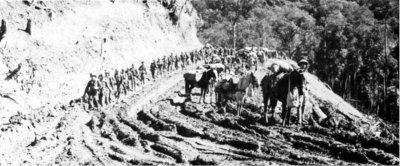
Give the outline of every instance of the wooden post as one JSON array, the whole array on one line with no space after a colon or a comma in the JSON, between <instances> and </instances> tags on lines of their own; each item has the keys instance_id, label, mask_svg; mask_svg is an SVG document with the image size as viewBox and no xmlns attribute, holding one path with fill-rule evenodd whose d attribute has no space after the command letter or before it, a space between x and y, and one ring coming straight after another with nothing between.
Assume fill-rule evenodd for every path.
<instances>
[{"instance_id":1,"label":"wooden post","mask_svg":"<svg viewBox=\"0 0 400 166\"><path fill-rule=\"evenodd\" d=\"M31 19L28 19L27 24L25 31L27 33L30 35L31 35Z\"/></svg>"},{"instance_id":2,"label":"wooden post","mask_svg":"<svg viewBox=\"0 0 400 166\"><path fill-rule=\"evenodd\" d=\"M383 82L384 86L384 102L383 100L384 108L384 114L382 115L387 116L383 118L385 119L389 116L388 115L390 116L390 114L388 114L387 105L387 74L388 76L387 71L387 24L386 26L387 22L386 16L385 19L385 29L384 33L385 41L385 57L384 74L384 78Z\"/></svg>"},{"instance_id":3,"label":"wooden post","mask_svg":"<svg viewBox=\"0 0 400 166\"><path fill-rule=\"evenodd\" d=\"M6 23L4 19L3 18L1 22L0 33L0 41L4 38L7 31Z\"/></svg>"},{"instance_id":4,"label":"wooden post","mask_svg":"<svg viewBox=\"0 0 400 166\"><path fill-rule=\"evenodd\" d=\"M236 21L233 25L233 47L235 51L236 49Z\"/></svg>"}]
</instances>

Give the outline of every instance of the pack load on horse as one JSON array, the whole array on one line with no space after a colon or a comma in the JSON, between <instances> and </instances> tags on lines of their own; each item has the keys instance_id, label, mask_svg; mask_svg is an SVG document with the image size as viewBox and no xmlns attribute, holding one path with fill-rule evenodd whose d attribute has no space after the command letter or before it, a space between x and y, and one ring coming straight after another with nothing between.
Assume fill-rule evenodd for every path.
<instances>
[{"instance_id":1,"label":"pack load on horse","mask_svg":"<svg viewBox=\"0 0 400 166\"><path fill-rule=\"evenodd\" d=\"M258 64L257 59L257 53L254 51L252 51L248 53L246 57L247 61L247 63L250 67L250 69L253 65L255 68L256 71L257 69L257 64L258 66L257 62Z\"/></svg>"},{"instance_id":2,"label":"pack load on horse","mask_svg":"<svg viewBox=\"0 0 400 166\"><path fill-rule=\"evenodd\" d=\"M239 49L237 52L237 56L241 58L242 59L247 59L248 55L250 52L251 51L246 49L242 48L244 49Z\"/></svg>"},{"instance_id":3,"label":"pack load on horse","mask_svg":"<svg viewBox=\"0 0 400 166\"><path fill-rule=\"evenodd\" d=\"M260 48L259 48L256 53L257 57L260 62L261 65L264 65L265 59L265 52Z\"/></svg>"},{"instance_id":4,"label":"pack load on horse","mask_svg":"<svg viewBox=\"0 0 400 166\"><path fill-rule=\"evenodd\" d=\"M226 63L225 64L225 71L230 73L232 68L233 68L233 64L234 58L232 55L227 55L225 58Z\"/></svg>"},{"instance_id":5,"label":"pack load on horse","mask_svg":"<svg viewBox=\"0 0 400 166\"><path fill-rule=\"evenodd\" d=\"M264 77L261 82L261 87L263 92L265 117L266 123L268 123L268 118L267 114L268 110L268 100L269 102L269 106L272 112L272 119L274 119L275 109L278 100L282 103L282 112L281 116L283 120L282 125L285 125L285 121L288 120L288 124L290 124L291 108L297 108L298 116L300 120L302 116L302 112L304 112L304 107L301 107L301 111L299 105L300 96L304 96L304 92L305 80L304 75L299 70L287 69L277 64L282 64L283 60L281 63L273 63L270 68L271 72ZM287 67L292 65L288 64L286 65L282 65Z\"/></svg>"},{"instance_id":6,"label":"pack load on horse","mask_svg":"<svg viewBox=\"0 0 400 166\"><path fill-rule=\"evenodd\" d=\"M257 47L244 47L244 49L250 52L251 51L255 51L259 48Z\"/></svg>"},{"instance_id":7,"label":"pack load on horse","mask_svg":"<svg viewBox=\"0 0 400 166\"><path fill-rule=\"evenodd\" d=\"M208 43L203 47L209 49L213 49L213 46L210 44Z\"/></svg>"},{"instance_id":8,"label":"pack load on horse","mask_svg":"<svg viewBox=\"0 0 400 166\"><path fill-rule=\"evenodd\" d=\"M207 69L212 69L216 71L219 77L220 75L224 70L225 72L225 65L224 65L221 63L215 63L211 64L206 64L202 66Z\"/></svg>"},{"instance_id":9,"label":"pack load on horse","mask_svg":"<svg viewBox=\"0 0 400 166\"><path fill-rule=\"evenodd\" d=\"M211 57L211 61L210 62L211 64L216 63L221 63L221 58L216 54L212 54Z\"/></svg>"},{"instance_id":10,"label":"pack load on horse","mask_svg":"<svg viewBox=\"0 0 400 166\"><path fill-rule=\"evenodd\" d=\"M264 52L267 58L278 58L278 52L275 50L274 49L262 48L262 49Z\"/></svg>"},{"instance_id":11,"label":"pack load on horse","mask_svg":"<svg viewBox=\"0 0 400 166\"><path fill-rule=\"evenodd\" d=\"M268 69L271 71L277 73L275 72L282 73L286 73L294 71L294 69L298 68L298 66L294 64L290 64L287 62L283 60L274 60Z\"/></svg>"},{"instance_id":12,"label":"pack load on horse","mask_svg":"<svg viewBox=\"0 0 400 166\"><path fill-rule=\"evenodd\" d=\"M233 79L228 79L230 80L225 79L220 82L216 87L215 89L217 105L221 106L225 113L225 107L228 100L236 101L237 107L237 115L240 115L243 102L246 97L252 97L253 90L254 88L258 88L259 84L257 79L252 72L244 72L237 83L235 83Z\"/></svg>"},{"instance_id":13,"label":"pack load on horse","mask_svg":"<svg viewBox=\"0 0 400 166\"><path fill-rule=\"evenodd\" d=\"M185 91L188 100L191 100L191 92L193 88L198 87L201 89L201 95L199 101L200 104L202 98L203 98L203 102L205 102L205 94L208 92L210 84L212 79L216 80L217 77L215 71L212 69L208 69L210 70L199 70L188 72L183 75L185 82Z\"/></svg>"}]
</instances>

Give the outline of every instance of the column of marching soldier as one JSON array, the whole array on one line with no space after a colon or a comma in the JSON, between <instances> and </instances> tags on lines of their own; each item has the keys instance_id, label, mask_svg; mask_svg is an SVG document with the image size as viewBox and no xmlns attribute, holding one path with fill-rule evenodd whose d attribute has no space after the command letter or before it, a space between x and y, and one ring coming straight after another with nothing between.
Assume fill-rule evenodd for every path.
<instances>
[{"instance_id":1,"label":"column of marching soldier","mask_svg":"<svg viewBox=\"0 0 400 166\"><path fill-rule=\"evenodd\" d=\"M90 78L84 91L83 100L88 102L89 109L98 109L120 99L121 95L127 95L128 91L133 91L141 87L146 84L147 80L155 81L156 78L180 69L184 69L191 64L196 64L201 61L205 61L214 51L210 49L202 49L189 52L182 52L179 57L176 53L175 57L171 52L170 56L165 56L151 62L149 71L143 61L141 61L141 65L136 69L132 63L130 68L120 70L116 69L112 74L107 70L103 73L98 75L91 73Z\"/></svg>"},{"instance_id":2,"label":"column of marching soldier","mask_svg":"<svg viewBox=\"0 0 400 166\"><path fill-rule=\"evenodd\" d=\"M98 109L109 104L113 101L118 101L122 95L127 95L128 91L133 91L141 87L146 84L147 80L155 81L157 77L161 77L166 74L180 69L184 70L189 64L197 64L200 62L207 64L214 63L221 63L225 68L225 72L238 71L246 70L243 66L248 66L249 70L254 67L256 71L258 65L263 66L266 59L270 58L287 59L285 54L280 55L276 50L268 51L254 47L251 49L241 53L243 49L236 51L232 48L222 47L214 48L211 46L206 46L200 50L196 50L189 52L182 52L179 56L171 54L160 59L154 60L150 63L150 67L148 71L143 61L138 69L135 68L133 64L130 68L118 70L116 68L112 76L109 71L105 71L104 74L94 75L96 74L90 74L90 79L85 89L83 97L83 101L87 101L90 109ZM255 53L253 56L251 52Z\"/></svg>"}]
</instances>

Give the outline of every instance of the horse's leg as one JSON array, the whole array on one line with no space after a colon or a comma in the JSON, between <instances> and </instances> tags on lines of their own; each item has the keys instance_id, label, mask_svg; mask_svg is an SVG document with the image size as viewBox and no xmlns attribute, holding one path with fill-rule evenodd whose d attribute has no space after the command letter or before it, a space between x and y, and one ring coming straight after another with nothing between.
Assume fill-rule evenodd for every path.
<instances>
[{"instance_id":1,"label":"horse's leg","mask_svg":"<svg viewBox=\"0 0 400 166\"><path fill-rule=\"evenodd\" d=\"M282 117L281 115L282 119L282 126L285 126L286 116L287 118L287 111L288 113L286 106L286 102L282 102Z\"/></svg>"},{"instance_id":2,"label":"horse's leg","mask_svg":"<svg viewBox=\"0 0 400 166\"><path fill-rule=\"evenodd\" d=\"M224 114L225 112L226 114L226 110L227 100L226 100L222 98L221 97L221 102L222 106L223 110L222 108Z\"/></svg>"},{"instance_id":3,"label":"horse's leg","mask_svg":"<svg viewBox=\"0 0 400 166\"><path fill-rule=\"evenodd\" d=\"M199 88L201 89L200 99L199 97L199 102L197 103L201 103L201 100L203 96L204 90L203 92L203 88Z\"/></svg>"},{"instance_id":4,"label":"horse's leg","mask_svg":"<svg viewBox=\"0 0 400 166\"><path fill-rule=\"evenodd\" d=\"M195 87L191 82L189 85L190 87L188 89L188 95L190 100L192 100L191 97L191 92L194 87Z\"/></svg>"},{"instance_id":5,"label":"horse's leg","mask_svg":"<svg viewBox=\"0 0 400 166\"><path fill-rule=\"evenodd\" d=\"M238 114L236 115L240 116L241 112L241 107L242 103L240 102L243 102L239 99L235 99L237 100L237 112Z\"/></svg>"},{"instance_id":6,"label":"horse's leg","mask_svg":"<svg viewBox=\"0 0 400 166\"><path fill-rule=\"evenodd\" d=\"M189 85L188 81L185 80L185 94L187 97L187 98L191 97L189 95Z\"/></svg>"},{"instance_id":7,"label":"horse's leg","mask_svg":"<svg viewBox=\"0 0 400 166\"><path fill-rule=\"evenodd\" d=\"M297 111L298 121L297 123L299 126L302 122L302 118L301 107L303 106L299 106L298 108L297 106Z\"/></svg>"},{"instance_id":8,"label":"horse's leg","mask_svg":"<svg viewBox=\"0 0 400 166\"><path fill-rule=\"evenodd\" d=\"M215 93L215 101L216 101L215 103L217 106L220 101L219 98L219 95L216 91Z\"/></svg>"},{"instance_id":9,"label":"horse's leg","mask_svg":"<svg viewBox=\"0 0 400 166\"><path fill-rule=\"evenodd\" d=\"M266 124L268 124L268 115L267 117L268 109L268 99L264 94L264 106L265 120Z\"/></svg>"},{"instance_id":10,"label":"horse's leg","mask_svg":"<svg viewBox=\"0 0 400 166\"><path fill-rule=\"evenodd\" d=\"M274 98L269 97L268 100L269 98L269 106L271 110L271 118L274 119L275 117L274 118L275 112L275 108L277 104L277 100Z\"/></svg>"},{"instance_id":11,"label":"horse's leg","mask_svg":"<svg viewBox=\"0 0 400 166\"><path fill-rule=\"evenodd\" d=\"M213 88L211 83L208 87L207 85L208 89L207 90L210 94L210 105L212 102L212 100Z\"/></svg>"},{"instance_id":12,"label":"horse's leg","mask_svg":"<svg viewBox=\"0 0 400 166\"><path fill-rule=\"evenodd\" d=\"M237 103L237 116L240 116L240 105L239 101L235 102Z\"/></svg>"},{"instance_id":13,"label":"horse's leg","mask_svg":"<svg viewBox=\"0 0 400 166\"><path fill-rule=\"evenodd\" d=\"M291 119L291 112L292 108L290 107L288 108L287 109L287 123L290 127Z\"/></svg>"},{"instance_id":14,"label":"horse's leg","mask_svg":"<svg viewBox=\"0 0 400 166\"><path fill-rule=\"evenodd\" d=\"M205 98L207 91L207 89L202 89L201 97L202 99L202 103L205 103Z\"/></svg>"}]
</instances>

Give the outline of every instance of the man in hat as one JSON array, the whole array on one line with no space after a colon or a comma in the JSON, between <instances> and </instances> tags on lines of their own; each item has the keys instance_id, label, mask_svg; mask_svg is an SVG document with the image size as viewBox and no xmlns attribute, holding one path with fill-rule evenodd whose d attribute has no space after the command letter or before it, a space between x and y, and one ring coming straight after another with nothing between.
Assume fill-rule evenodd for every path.
<instances>
[{"instance_id":1,"label":"man in hat","mask_svg":"<svg viewBox=\"0 0 400 166\"><path fill-rule=\"evenodd\" d=\"M184 69L185 69L185 67L186 63L185 65L186 61L185 58L186 58L183 52L181 52L180 56L181 64L181 68Z\"/></svg>"},{"instance_id":2,"label":"man in hat","mask_svg":"<svg viewBox=\"0 0 400 166\"><path fill-rule=\"evenodd\" d=\"M115 80L115 96L118 100L119 99L121 91L121 87L123 82L121 74L123 73L119 73L119 72L116 68L115 70L114 78Z\"/></svg>"},{"instance_id":3,"label":"man in hat","mask_svg":"<svg viewBox=\"0 0 400 166\"><path fill-rule=\"evenodd\" d=\"M137 70L136 68L135 70L133 63L130 69L131 75L132 75L131 80L131 88L132 86L133 90L136 90L137 82L138 77L139 79L139 74Z\"/></svg>"},{"instance_id":4,"label":"man in hat","mask_svg":"<svg viewBox=\"0 0 400 166\"><path fill-rule=\"evenodd\" d=\"M107 99L108 103L111 103L111 95L113 91L113 87L112 82L113 84L112 79L112 77L110 77L110 73L111 72L107 71L105 73L104 80L106 85L107 83L108 88L105 90L109 90L107 95L104 97Z\"/></svg>"},{"instance_id":5,"label":"man in hat","mask_svg":"<svg viewBox=\"0 0 400 166\"><path fill-rule=\"evenodd\" d=\"M145 75L147 75L147 71L145 65L144 66L144 61L141 61L141 66L139 68L140 80L143 85L145 84Z\"/></svg>"},{"instance_id":6,"label":"man in hat","mask_svg":"<svg viewBox=\"0 0 400 166\"><path fill-rule=\"evenodd\" d=\"M94 108L98 109L98 92L101 86L98 80L97 81L97 76L93 74L90 74L91 80L88 82L86 87L82 98L84 98L86 94L88 95L88 99L89 109L94 109Z\"/></svg>"},{"instance_id":7,"label":"man in hat","mask_svg":"<svg viewBox=\"0 0 400 166\"><path fill-rule=\"evenodd\" d=\"M174 61L175 63L175 69L178 70L179 68L179 62L180 60L177 54L176 53Z\"/></svg>"},{"instance_id":8,"label":"man in hat","mask_svg":"<svg viewBox=\"0 0 400 166\"><path fill-rule=\"evenodd\" d=\"M153 61L150 65L150 70L152 75L153 81L155 78L156 65L156 61L154 59Z\"/></svg>"},{"instance_id":9,"label":"man in hat","mask_svg":"<svg viewBox=\"0 0 400 166\"><path fill-rule=\"evenodd\" d=\"M169 71L169 72L173 70L173 66L172 68L174 61L172 52L171 54L167 59L167 71Z\"/></svg>"},{"instance_id":10,"label":"man in hat","mask_svg":"<svg viewBox=\"0 0 400 166\"><path fill-rule=\"evenodd\" d=\"M161 60L159 57L157 60L157 66L158 72L156 72L160 75L158 76L162 76L163 65Z\"/></svg>"},{"instance_id":11,"label":"man in hat","mask_svg":"<svg viewBox=\"0 0 400 166\"><path fill-rule=\"evenodd\" d=\"M261 47L259 47L257 53L257 57L260 62L261 65L263 66L264 65L265 55L264 51L261 50Z\"/></svg>"},{"instance_id":12,"label":"man in hat","mask_svg":"<svg viewBox=\"0 0 400 166\"><path fill-rule=\"evenodd\" d=\"M298 124L302 124L304 111L306 103L306 98L307 100L308 93L307 93L309 88L307 82L306 83L303 87L303 90L301 91L299 91L300 107L297 108L298 120ZM305 59L301 59L298 63L299 68L298 71L300 73L304 75L304 73L306 73L309 66L309 64L307 60ZM300 93L301 92L303 93Z\"/></svg>"},{"instance_id":13,"label":"man in hat","mask_svg":"<svg viewBox=\"0 0 400 166\"><path fill-rule=\"evenodd\" d=\"M101 107L102 105L102 107L109 104L110 103L109 99L109 95L111 91L110 85L109 84L107 80L105 79L103 79L103 75L101 73L99 76L100 87L99 92L99 103Z\"/></svg>"},{"instance_id":14,"label":"man in hat","mask_svg":"<svg viewBox=\"0 0 400 166\"><path fill-rule=\"evenodd\" d=\"M165 56L163 56L162 61L162 68L163 72L166 72L167 70L167 57Z\"/></svg>"},{"instance_id":15,"label":"man in hat","mask_svg":"<svg viewBox=\"0 0 400 166\"><path fill-rule=\"evenodd\" d=\"M301 59L298 63L299 68L298 71L302 73L302 72L306 72L309 66L309 64L307 60L305 59Z\"/></svg>"}]
</instances>

